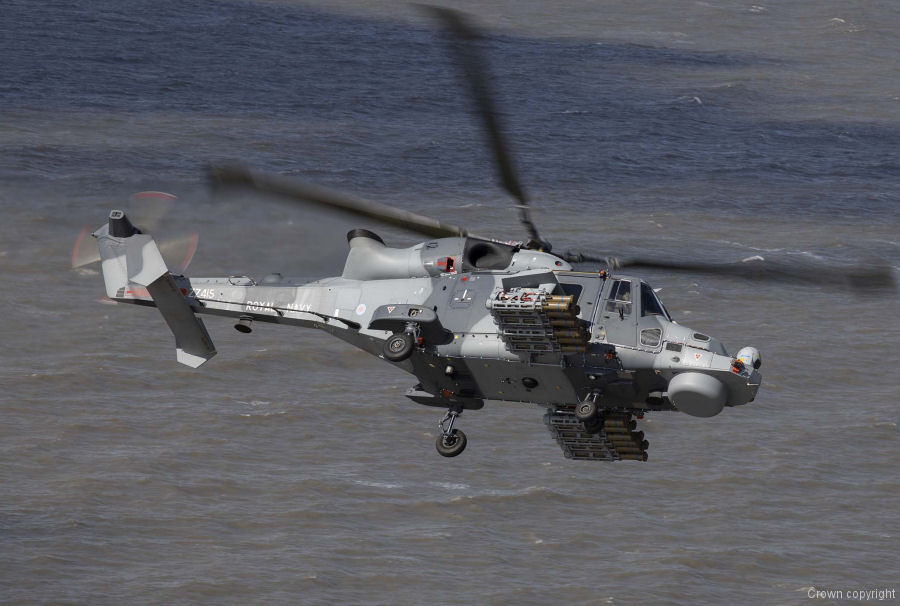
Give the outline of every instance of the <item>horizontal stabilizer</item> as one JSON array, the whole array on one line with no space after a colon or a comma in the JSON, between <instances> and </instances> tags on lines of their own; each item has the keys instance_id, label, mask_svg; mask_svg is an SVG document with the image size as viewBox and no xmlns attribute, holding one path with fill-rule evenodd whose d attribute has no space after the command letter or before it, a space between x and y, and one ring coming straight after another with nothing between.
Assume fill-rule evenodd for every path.
<instances>
[{"instance_id":1,"label":"horizontal stabilizer","mask_svg":"<svg viewBox=\"0 0 900 606\"><path fill-rule=\"evenodd\" d=\"M186 352L183 348L177 347L176 350L176 358L178 362L192 368L197 368L203 364L217 352L213 351L208 357L194 355Z\"/></svg>"},{"instance_id":2,"label":"horizontal stabilizer","mask_svg":"<svg viewBox=\"0 0 900 606\"><path fill-rule=\"evenodd\" d=\"M176 284L170 273L166 272L146 286L157 307L174 335L176 340L176 361L196 369L216 354L215 348L202 320L196 316Z\"/></svg>"}]
</instances>

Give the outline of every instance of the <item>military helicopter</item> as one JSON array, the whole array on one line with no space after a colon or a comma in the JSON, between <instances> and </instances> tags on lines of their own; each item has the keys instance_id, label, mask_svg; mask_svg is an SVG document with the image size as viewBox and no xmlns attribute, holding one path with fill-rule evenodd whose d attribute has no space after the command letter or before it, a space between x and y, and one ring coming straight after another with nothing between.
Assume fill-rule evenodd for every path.
<instances>
[{"instance_id":1,"label":"military helicopter","mask_svg":"<svg viewBox=\"0 0 900 606\"><path fill-rule=\"evenodd\" d=\"M674 321L652 287L638 276L619 272L630 267L735 275L756 279L815 280L805 268L775 267L758 263L715 264L592 256L575 252L555 253L531 220L529 202L520 184L501 128L473 27L464 15L448 9L431 8L450 34L451 47L463 70L490 143L503 187L514 199L529 240L506 241L471 233L464 228L360 198L235 166L214 168L211 172L215 184L244 187L373 219L427 236L428 240L407 248L390 247L374 232L358 228L347 233L349 250L342 275L308 282L271 274L257 279L245 276L189 277L169 270L153 237L136 227L122 210L111 210L107 223L95 231L107 296L115 302L157 307L175 337L176 361L196 369L217 354L200 314L232 317L239 332L250 333L256 321L320 329L413 375L416 382L405 395L418 404L444 409L435 448L445 457L457 457L467 446L466 434L456 426L462 411L481 409L487 399L545 405L544 422L568 459L602 461L647 460L648 442L636 424L647 412L674 411L709 418L729 407L752 403L762 382L760 351L749 345L731 356L719 340ZM831 286L845 279L870 285L883 285L885 274L865 275L861 270L848 277L830 274L821 281ZM585 263L606 266L600 272L575 269Z\"/></svg>"}]
</instances>

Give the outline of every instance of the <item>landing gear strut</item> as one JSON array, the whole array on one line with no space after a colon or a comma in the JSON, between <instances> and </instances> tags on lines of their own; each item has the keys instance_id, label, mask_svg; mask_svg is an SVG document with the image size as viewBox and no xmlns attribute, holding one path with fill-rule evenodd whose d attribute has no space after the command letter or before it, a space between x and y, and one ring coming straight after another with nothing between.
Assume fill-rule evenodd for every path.
<instances>
[{"instance_id":1,"label":"landing gear strut","mask_svg":"<svg viewBox=\"0 0 900 606\"><path fill-rule=\"evenodd\" d=\"M453 427L457 418L462 412L462 407L454 408L449 409L439 422L438 426L441 433L436 440L436 448L439 454L446 457L454 457L462 453L467 444L467 439L464 432Z\"/></svg>"}]
</instances>

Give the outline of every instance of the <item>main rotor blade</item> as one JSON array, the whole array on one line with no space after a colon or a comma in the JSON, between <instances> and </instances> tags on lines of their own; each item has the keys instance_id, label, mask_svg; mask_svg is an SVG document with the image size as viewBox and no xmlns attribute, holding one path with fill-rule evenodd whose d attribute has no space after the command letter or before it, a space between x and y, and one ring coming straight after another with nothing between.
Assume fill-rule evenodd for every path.
<instances>
[{"instance_id":1,"label":"main rotor blade","mask_svg":"<svg viewBox=\"0 0 900 606\"><path fill-rule=\"evenodd\" d=\"M315 185L299 182L275 175L253 172L243 166L233 166L211 167L209 171L210 177L215 184L248 187L264 193L273 194L306 203L337 210L372 219L430 237L438 238L443 237L469 236L476 237L463 228L408 211L403 210Z\"/></svg>"},{"instance_id":2,"label":"main rotor blade","mask_svg":"<svg viewBox=\"0 0 900 606\"><path fill-rule=\"evenodd\" d=\"M844 290L877 292L896 292L896 284L892 269L886 266L874 265L857 265L848 267L824 266L813 264L790 264L774 261L768 261L756 256L735 263L714 263L591 256L569 251L562 258L571 263L591 262L604 264L613 270L622 269L658 269L697 274L730 276L753 280L795 283Z\"/></svg>"},{"instance_id":3,"label":"main rotor blade","mask_svg":"<svg viewBox=\"0 0 900 606\"><path fill-rule=\"evenodd\" d=\"M520 219L531 240L528 246L550 251L549 243L541 239L535 226L531 219L528 199L519 181L505 140L488 81L486 63L478 48L479 35L464 13L447 8L432 6L422 6L441 21L448 32L452 35L450 45L459 62L484 125L489 143L492 149L503 187L519 202Z\"/></svg>"}]
</instances>

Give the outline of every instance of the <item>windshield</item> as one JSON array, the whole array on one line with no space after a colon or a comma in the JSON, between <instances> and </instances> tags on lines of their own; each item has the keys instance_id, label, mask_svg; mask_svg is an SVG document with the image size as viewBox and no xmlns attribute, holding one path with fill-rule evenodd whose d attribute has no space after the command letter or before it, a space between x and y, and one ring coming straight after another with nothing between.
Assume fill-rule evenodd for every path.
<instances>
[{"instance_id":1,"label":"windshield","mask_svg":"<svg viewBox=\"0 0 900 606\"><path fill-rule=\"evenodd\" d=\"M641 282L641 316L659 315L669 319L664 307L649 284Z\"/></svg>"}]
</instances>

